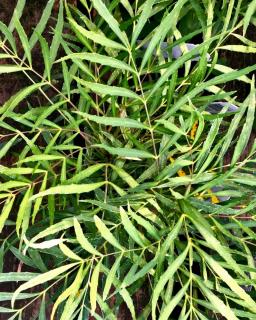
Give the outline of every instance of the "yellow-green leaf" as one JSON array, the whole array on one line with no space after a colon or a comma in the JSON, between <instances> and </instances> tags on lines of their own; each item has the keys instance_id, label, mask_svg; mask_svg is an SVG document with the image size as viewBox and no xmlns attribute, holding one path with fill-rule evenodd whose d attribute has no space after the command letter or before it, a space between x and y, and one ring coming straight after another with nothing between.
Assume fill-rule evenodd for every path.
<instances>
[{"instance_id":1,"label":"yellow-green leaf","mask_svg":"<svg viewBox=\"0 0 256 320\"><path fill-rule=\"evenodd\" d=\"M114 236L112 232L109 230L101 219L95 215L94 218L95 224L100 233L105 240L106 240L112 245L117 248L121 250L123 250L123 248Z\"/></svg>"},{"instance_id":2,"label":"yellow-green leaf","mask_svg":"<svg viewBox=\"0 0 256 320\"><path fill-rule=\"evenodd\" d=\"M83 249L92 254L97 256L101 256L102 254L94 248L90 242L88 241L84 235L83 231L77 219L75 217L74 220L74 227L77 240Z\"/></svg>"},{"instance_id":3,"label":"yellow-green leaf","mask_svg":"<svg viewBox=\"0 0 256 320\"><path fill-rule=\"evenodd\" d=\"M99 188L105 184L105 182L98 182L100 183L82 184L76 184L57 186L53 187L34 195L34 196L29 199L32 201L40 197L43 197L49 195L71 194L80 194L90 192L94 190Z\"/></svg>"},{"instance_id":4,"label":"yellow-green leaf","mask_svg":"<svg viewBox=\"0 0 256 320\"><path fill-rule=\"evenodd\" d=\"M96 309L97 303L97 292L98 288L99 276L101 265L101 260L100 260L95 267L92 274L90 282L90 294L91 312L93 316L94 314Z\"/></svg>"},{"instance_id":5,"label":"yellow-green leaf","mask_svg":"<svg viewBox=\"0 0 256 320\"><path fill-rule=\"evenodd\" d=\"M60 275L62 275L68 270L77 265L77 263L70 263L72 264L65 265L52 270L45 273L39 275L26 282L19 287L14 293L11 301L12 307L14 307L14 303L19 293L26 290L49 281L55 278Z\"/></svg>"}]
</instances>

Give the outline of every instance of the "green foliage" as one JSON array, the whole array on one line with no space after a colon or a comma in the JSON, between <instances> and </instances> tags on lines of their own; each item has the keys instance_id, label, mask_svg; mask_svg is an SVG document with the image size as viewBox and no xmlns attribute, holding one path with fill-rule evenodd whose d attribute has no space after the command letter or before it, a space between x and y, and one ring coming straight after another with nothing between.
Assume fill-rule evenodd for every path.
<instances>
[{"instance_id":1,"label":"green foliage","mask_svg":"<svg viewBox=\"0 0 256 320\"><path fill-rule=\"evenodd\" d=\"M80 0L80 10L61 0L51 43L44 31L51 16L54 1L49 0L38 25L29 38L19 20L26 1L19 1L9 27L0 22L0 58L9 62L0 64L0 74L21 73L31 82L8 100L0 109L0 162L0 189L1 209L0 230L13 230L2 241L0 252L1 266L5 263L8 250L19 259L20 272L0 273L0 282L22 282L13 294L0 292L0 301L10 301L9 308L1 307L0 312L12 313L9 319L23 319L27 309L35 303L40 304L37 319L47 319L47 310L52 309L51 319L88 319L91 314L97 319L117 319L122 304L126 304L132 319L256 319L255 216L255 143L248 147L254 124L255 95L254 64L238 70L225 66L219 57L220 50L248 53L255 53L255 42L246 38L246 29L254 22L255 1L216 1L212 0L140 1ZM208 103L223 100L239 106L239 111L230 115L225 109L219 114L210 114L206 110ZM239 92L227 92L224 85L233 79L248 84L248 97L242 104L237 98ZM37 44L42 53L42 73L34 68L33 49ZM139 314L134 295L146 290L143 312ZM179 44L182 52L179 58L173 60L172 49ZM185 44L193 42L195 36L202 42L190 51ZM230 198L224 202L212 203L208 199L214 196ZM225 164L225 155L234 149L230 164ZM16 42L18 36L24 52L18 52ZM240 40L242 45L232 45L232 36ZM40 106L33 102L32 95L39 97ZM21 308L16 300L25 300ZM162 49L163 42L167 43L166 51ZM199 55L198 61L190 60ZM246 157L240 157L246 149Z\"/></svg>"}]
</instances>

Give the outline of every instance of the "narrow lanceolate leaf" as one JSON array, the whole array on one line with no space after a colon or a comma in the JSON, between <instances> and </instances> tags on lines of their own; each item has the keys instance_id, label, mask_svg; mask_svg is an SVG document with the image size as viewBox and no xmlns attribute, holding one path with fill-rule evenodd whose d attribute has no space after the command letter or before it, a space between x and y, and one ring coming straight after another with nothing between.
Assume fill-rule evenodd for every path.
<instances>
[{"instance_id":1,"label":"narrow lanceolate leaf","mask_svg":"<svg viewBox=\"0 0 256 320\"><path fill-rule=\"evenodd\" d=\"M64 100L56 103L46 108L44 112L40 115L36 121L34 126L33 129L35 129L39 127L42 123L48 117L56 110L60 109L60 107L68 101ZM50 74L49 75L50 77Z\"/></svg>"},{"instance_id":2,"label":"narrow lanceolate leaf","mask_svg":"<svg viewBox=\"0 0 256 320\"><path fill-rule=\"evenodd\" d=\"M99 54L95 53L91 53L84 52L80 53L73 53L66 56L56 61L56 63L70 59L86 60L91 62L100 64L123 70L129 71L133 73L135 72L135 70L127 64L124 62L114 58Z\"/></svg>"},{"instance_id":3,"label":"narrow lanceolate leaf","mask_svg":"<svg viewBox=\"0 0 256 320\"><path fill-rule=\"evenodd\" d=\"M139 160L143 158L155 158L154 155L148 152L136 149L112 147L110 147L106 145L101 144L97 144L92 146L104 149L111 154L119 156L119 157L128 158Z\"/></svg>"},{"instance_id":4,"label":"narrow lanceolate leaf","mask_svg":"<svg viewBox=\"0 0 256 320\"><path fill-rule=\"evenodd\" d=\"M92 0L93 5L101 17L106 21L109 26L117 36L123 43L127 48L129 46L129 42L127 37L125 33L120 29L118 21L116 20L105 5L101 0Z\"/></svg>"},{"instance_id":5,"label":"narrow lanceolate leaf","mask_svg":"<svg viewBox=\"0 0 256 320\"><path fill-rule=\"evenodd\" d=\"M0 273L0 283L9 282L21 282L28 281L38 276L38 273L26 272L9 272L7 273Z\"/></svg>"},{"instance_id":6,"label":"narrow lanceolate leaf","mask_svg":"<svg viewBox=\"0 0 256 320\"><path fill-rule=\"evenodd\" d=\"M153 36L151 40L143 57L143 59L141 65L141 69L143 69L149 59L152 55L154 50L158 44L160 39L164 39L168 32L171 30L173 31L176 28L176 24L179 16L180 9L181 10L184 5L188 0L181 0L177 1L174 7L170 13L164 17L160 24L155 31Z\"/></svg>"},{"instance_id":7,"label":"narrow lanceolate leaf","mask_svg":"<svg viewBox=\"0 0 256 320\"><path fill-rule=\"evenodd\" d=\"M157 256L155 256L155 258L150 261L143 266L138 272L134 274L130 277L126 279L125 283L123 282L121 286L123 289L123 286L129 286L133 284L135 282L141 278L145 277L148 273L148 275L154 273L154 268L157 263Z\"/></svg>"},{"instance_id":8,"label":"narrow lanceolate leaf","mask_svg":"<svg viewBox=\"0 0 256 320\"><path fill-rule=\"evenodd\" d=\"M0 65L0 74L11 73L23 71L29 70L29 68L25 67L18 66L14 65Z\"/></svg>"},{"instance_id":9,"label":"narrow lanceolate leaf","mask_svg":"<svg viewBox=\"0 0 256 320\"><path fill-rule=\"evenodd\" d=\"M195 170L198 170L207 158L207 157L209 154L213 144L219 131L220 123L221 125L221 120L219 119L217 119L213 121L213 122L206 138L202 147L202 150L199 155L197 159L196 164Z\"/></svg>"},{"instance_id":10,"label":"narrow lanceolate leaf","mask_svg":"<svg viewBox=\"0 0 256 320\"><path fill-rule=\"evenodd\" d=\"M78 291L74 297L73 296L69 297L69 298L65 304L65 306L63 312L62 312L60 320L73 319L74 319L74 314L77 315L77 311L82 302L82 299L84 295L84 289L82 289Z\"/></svg>"},{"instance_id":11,"label":"narrow lanceolate leaf","mask_svg":"<svg viewBox=\"0 0 256 320\"><path fill-rule=\"evenodd\" d=\"M163 124L165 128L169 129L171 131L182 135L186 135L187 134L183 131L173 123L169 121L165 120L157 120L157 123Z\"/></svg>"},{"instance_id":12,"label":"narrow lanceolate leaf","mask_svg":"<svg viewBox=\"0 0 256 320\"><path fill-rule=\"evenodd\" d=\"M246 110L247 105L246 107L247 100L246 99L243 105L239 110L239 112L235 115L230 124L224 141L220 152L219 153L218 160L217 158L216 163L221 160L229 148L232 142L238 127L239 127L240 124Z\"/></svg>"},{"instance_id":13,"label":"narrow lanceolate leaf","mask_svg":"<svg viewBox=\"0 0 256 320\"><path fill-rule=\"evenodd\" d=\"M129 271L127 270L124 278L122 282L120 287L123 288L127 287L132 280L139 266L140 261L143 259L143 254L139 255L141 256L137 256L135 261L133 261L133 263Z\"/></svg>"},{"instance_id":14,"label":"narrow lanceolate leaf","mask_svg":"<svg viewBox=\"0 0 256 320\"><path fill-rule=\"evenodd\" d=\"M254 78L251 85L251 92L249 98L249 104L246 119L246 121L244 125L235 148L231 163L233 165L236 163L245 149L250 138L254 122L255 116L255 105L256 101L255 96L255 85Z\"/></svg>"},{"instance_id":15,"label":"narrow lanceolate leaf","mask_svg":"<svg viewBox=\"0 0 256 320\"><path fill-rule=\"evenodd\" d=\"M194 224L195 226L202 235L208 244L213 250L217 251L220 256L227 262L234 271L243 276L245 276L245 274L234 259L231 254L228 248L224 247L220 242L215 236L208 222L204 217L203 215L199 213L196 209L191 206L187 201L181 200L180 202L182 210L184 211Z\"/></svg>"},{"instance_id":16,"label":"narrow lanceolate leaf","mask_svg":"<svg viewBox=\"0 0 256 320\"><path fill-rule=\"evenodd\" d=\"M250 23L251 19L253 16L256 10L256 0L252 0L249 4L247 8L246 13L244 17L243 34L244 35L245 35L248 27Z\"/></svg>"},{"instance_id":17,"label":"narrow lanceolate leaf","mask_svg":"<svg viewBox=\"0 0 256 320\"><path fill-rule=\"evenodd\" d=\"M132 318L132 320L136 320L137 319L136 316L135 309L132 298L131 297L129 294L129 292L125 289L121 289L119 292L123 299L123 300L126 304L131 314Z\"/></svg>"},{"instance_id":18,"label":"narrow lanceolate leaf","mask_svg":"<svg viewBox=\"0 0 256 320\"><path fill-rule=\"evenodd\" d=\"M193 162L189 160L185 160L177 158L172 164L171 164L165 167L157 177L157 181L173 176L177 171L180 176L185 176L185 172L182 170L184 167L193 165ZM183 171L180 171L181 170Z\"/></svg>"},{"instance_id":19,"label":"narrow lanceolate leaf","mask_svg":"<svg viewBox=\"0 0 256 320\"><path fill-rule=\"evenodd\" d=\"M133 31L132 36L131 46L134 46L141 32L147 21L152 13L152 7L155 2L155 0L147 0L147 1L143 3L143 10L140 15L137 23Z\"/></svg>"},{"instance_id":20,"label":"narrow lanceolate leaf","mask_svg":"<svg viewBox=\"0 0 256 320\"><path fill-rule=\"evenodd\" d=\"M120 268L120 266L123 255L121 254L116 260L115 262L111 268L106 279L106 280L103 292L103 301L105 301L107 297L112 285L113 285L114 279L118 269Z\"/></svg>"},{"instance_id":21,"label":"narrow lanceolate leaf","mask_svg":"<svg viewBox=\"0 0 256 320\"><path fill-rule=\"evenodd\" d=\"M131 210L129 210L129 213L134 220L140 225L144 228L146 229L147 234L148 234L156 240L160 240L160 236L158 230L157 230L152 222L150 222L144 218L140 215L139 215Z\"/></svg>"},{"instance_id":22,"label":"narrow lanceolate leaf","mask_svg":"<svg viewBox=\"0 0 256 320\"><path fill-rule=\"evenodd\" d=\"M97 165L93 165L81 171L75 175L71 178L66 181L69 183L78 183L83 180L89 177L94 174L94 173L98 171L106 166L105 164L95 164Z\"/></svg>"},{"instance_id":23,"label":"narrow lanceolate leaf","mask_svg":"<svg viewBox=\"0 0 256 320\"><path fill-rule=\"evenodd\" d=\"M112 232L107 228L105 224L99 217L95 215L94 218L95 224L100 233L102 237L106 240L112 245L122 251L123 251L123 247L121 245L114 236Z\"/></svg>"},{"instance_id":24,"label":"narrow lanceolate leaf","mask_svg":"<svg viewBox=\"0 0 256 320\"><path fill-rule=\"evenodd\" d=\"M163 262L168 251L175 239L177 238L182 226L183 221L183 217L181 217L175 225L169 232L165 240L161 246L160 249L159 257L158 262L158 270L161 270Z\"/></svg>"},{"instance_id":25,"label":"narrow lanceolate leaf","mask_svg":"<svg viewBox=\"0 0 256 320\"><path fill-rule=\"evenodd\" d=\"M44 241L40 243L35 243L29 242L24 236L24 242L28 245L26 246L35 249L46 249L51 248L58 245L64 241L63 239L53 239Z\"/></svg>"},{"instance_id":26,"label":"narrow lanceolate leaf","mask_svg":"<svg viewBox=\"0 0 256 320\"><path fill-rule=\"evenodd\" d=\"M21 293L17 296L16 300L18 300L29 299L37 296L39 294L37 293ZM10 301L12 299L13 293L9 292L1 292L0 295L0 301Z\"/></svg>"},{"instance_id":27,"label":"narrow lanceolate leaf","mask_svg":"<svg viewBox=\"0 0 256 320\"><path fill-rule=\"evenodd\" d=\"M70 219L64 219L64 220L49 227L40 232L30 240L29 245L33 244L34 243L40 239L44 238L48 236L70 228L73 226L73 221Z\"/></svg>"},{"instance_id":28,"label":"narrow lanceolate leaf","mask_svg":"<svg viewBox=\"0 0 256 320\"><path fill-rule=\"evenodd\" d=\"M36 222L35 221L36 216L39 211L43 198L39 198L35 200L32 216L32 223ZM48 172L45 172L45 174L40 188L39 192L41 192L45 190L47 185Z\"/></svg>"},{"instance_id":29,"label":"narrow lanceolate leaf","mask_svg":"<svg viewBox=\"0 0 256 320\"><path fill-rule=\"evenodd\" d=\"M101 259L97 264L93 271L90 282L90 294L91 312L93 316L94 314L96 309L97 303L97 295L99 279L99 275L101 266Z\"/></svg>"},{"instance_id":30,"label":"narrow lanceolate leaf","mask_svg":"<svg viewBox=\"0 0 256 320\"><path fill-rule=\"evenodd\" d=\"M130 128L147 129L147 126L140 122L133 119L127 118L108 117L102 116L91 115L87 113L81 112L75 112L77 113L86 119L103 125L115 127L125 127Z\"/></svg>"},{"instance_id":31,"label":"narrow lanceolate leaf","mask_svg":"<svg viewBox=\"0 0 256 320\"><path fill-rule=\"evenodd\" d=\"M134 13L133 11L132 4L127 0L120 0L120 4L121 2L122 4L127 11L131 17L134 17Z\"/></svg>"},{"instance_id":32,"label":"narrow lanceolate leaf","mask_svg":"<svg viewBox=\"0 0 256 320\"><path fill-rule=\"evenodd\" d=\"M138 186L139 185L137 181L123 169L117 166L111 165L110 165L111 167L120 177L124 181L132 188L134 188Z\"/></svg>"},{"instance_id":33,"label":"narrow lanceolate leaf","mask_svg":"<svg viewBox=\"0 0 256 320\"><path fill-rule=\"evenodd\" d=\"M203 50L204 46L204 44L210 44L210 40L209 40L204 43L199 45L193 49L181 56L180 58L173 62L161 76L157 81L154 86L150 91L148 97L148 98L154 95L157 90L168 80L170 76L176 72L186 61L192 59L193 56L198 53L199 50Z\"/></svg>"},{"instance_id":34,"label":"narrow lanceolate leaf","mask_svg":"<svg viewBox=\"0 0 256 320\"><path fill-rule=\"evenodd\" d=\"M1 21L0 22L0 30L3 34L5 38L4 41L4 43L7 39L9 43L10 44L13 51L15 53L17 52L16 43L13 35L9 28Z\"/></svg>"},{"instance_id":35,"label":"narrow lanceolate leaf","mask_svg":"<svg viewBox=\"0 0 256 320\"><path fill-rule=\"evenodd\" d=\"M20 22L18 16L17 18L17 13L15 10L14 18L15 16L14 24L17 31L23 47L25 54L25 55L28 60L30 67L32 64L32 60L31 51L28 39L26 34Z\"/></svg>"},{"instance_id":36,"label":"narrow lanceolate leaf","mask_svg":"<svg viewBox=\"0 0 256 320\"><path fill-rule=\"evenodd\" d=\"M38 320L45 320L47 319L46 310L45 295L43 295L42 298L40 307L38 316Z\"/></svg>"},{"instance_id":37,"label":"narrow lanceolate leaf","mask_svg":"<svg viewBox=\"0 0 256 320\"><path fill-rule=\"evenodd\" d=\"M120 214L122 223L124 227L124 228L129 235L139 246L144 247L150 245L150 244L149 240L144 237L140 231L136 229L136 228L130 220L124 209L121 206L120 208Z\"/></svg>"},{"instance_id":38,"label":"narrow lanceolate leaf","mask_svg":"<svg viewBox=\"0 0 256 320\"><path fill-rule=\"evenodd\" d=\"M15 19L20 19L23 13L24 8L26 4L26 0L18 0L15 7L15 13L14 13L8 26L8 28L12 33L15 27Z\"/></svg>"},{"instance_id":39,"label":"narrow lanceolate leaf","mask_svg":"<svg viewBox=\"0 0 256 320\"><path fill-rule=\"evenodd\" d=\"M72 81L71 77L70 76L69 69L66 62L64 61L62 61L62 70L64 83L64 87L67 93L68 98L70 101L70 85Z\"/></svg>"},{"instance_id":40,"label":"narrow lanceolate leaf","mask_svg":"<svg viewBox=\"0 0 256 320\"><path fill-rule=\"evenodd\" d=\"M26 192L20 204L17 216L16 227L16 231L18 235L24 218L25 217L30 213L31 205L29 198L30 198L32 193L32 189L29 187Z\"/></svg>"},{"instance_id":41,"label":"narrow lanceolate leaf","mask_svg":"<svg viewBox=\"0 0 256 320\"><path fill-rule=\"evenodd\" d=\"M141 100L141 97L134 92L128 89L120 87L114 86L110 86L103 84L85 81L77 77L74 77L75 80L82 85L87 88L101 95L119 96L124 97Z\"/></svg>"},{"instance_id":42,"label":"narrow lanceolate leaf","mask_svg":"<svg viewBox=\"0 0 256 320\"><path fill-rule=\"evenodd\" d=\"M0 114L2 114L0 120L2 120L9 114L7 113L13 111L15 107L19 105L20 101L21 102L28 96L33 92L38 89L45 85L43 84L45 83L36 83L21 90L16 94L9 99L1 108L0 106ZM0 74L1 72L1 68L3 67L5 67L0 65Z\"/></svg>"},{"instance_id":43,"label":"narrow lanceolate leaf","mask_svg":"<svg viewBox=\"0 0 256 320\"><path fill-rule=\"evenodd\" d=\"M89 39L103 46L110 48L121 50L126 50L126 47L121 44L106 37L103 33L91 31L89 31L85 29L78 24L72 19L69 19L69 21L74 30L79 33L84 37Z\"/></svg>"},{"instance_id":44,"label":"narrow lanceolate leaf","mask_svg":"<svg viewBox=\"0 0 256 320\"><path fill-rule=\"evenodd\" d=\"M228 320L239 320L234 313L231 308L227 305L210 290L207 287L204 283L200 278L196 278L196 282L197 281L200 288L207 298L211 303L214 308L215 309L223 316Z\"/></svg>"},{"instance_id":45,"label":"narrow lanceolate leaf","mask_svg":"<svg viewBox=\"0 0 256 320\"><path fill-rule=\"evenodd\" d=\"M6 201L3 208L2 207L0 218L0 233L1 233L6 221L7 220L12 209L15 198L14 196L10 197L6 200Z\"/></svg>"},{"instance_id":46,"label":"narrow lanceolate leaf","mask_svg":"<svg viewBox=\"0 0 256 320\"><path fill-rule=\"evenodd\" d=\"M12 146L16 139L17 139L18 135L14 136L13 138L6 142L6 143L0 150L0 159L1 159L5 156L8 151Z\"/></svg>"},{"instance_id":47,"label":"narrow lanceolate leaf","mask_svg":"<svg viewBox=\"0 0 256 320\"><path fill-rule=\"evenodd\" d=\"M74 65L70 67L75 71L71 73L69 77L71 82L73 76L76 72L76 68L78 67L87 74L91 78L94 80L95 80L95 76L94 75L85 63L78 59L72 58L72 62L74 62ZM64 49L67 54L72 54L72 52L64 40L61 40L61 45L62 45Z\"/></svg>"},{"instance_id":48,"label":"narrow lanceolate leaf","mask_svg":"<svg viewBox=\"0 0 256 320\"><path fill-rule=\"evenodd\" d=\"M232 80L236 79L243 75L247 74L255 70L256 69L256 65L252 65L243 69L237 70L229 73L214 77L214 78L207 81L201 83L188 93L182 96L170 110L166 113L165 118L174 113L182 106L187 103L188 100L194 98L197 94L210 87L211 86L216 85L221 83L225 83ZM150 92L149 96L152 96L157 88L159 88L159 85L163 84L165 78L166 79L166 75L170 75L170 72L176 69L179 64L178 60L176 65L176 62L172 64L170 68L168 68L164 75L159 79L154 87ZM191 50L190 52L184 55L186 58L188 54L192 52Z\"/></svg>"},{"instance_id":49,"label":"narrow lanceolate leaf","mask_svg":"<svg viewBox=\"0 0 256 320\"><path fill-rule=\"evenodd\" d=\"M230 67L223 65L219 64L215 64L214 67L214 69L219 71L223 73L227 73L232 72L235 70ZM243 75L236 79L242 81L246 83L251 83L251 79L245 75ZM210 63L208 66L211 67Z\"/></svg>"},{"instance_id":50,"label":"narrow lanceolate leaf","mask_svg":"<svg viewBox=\"0 0 256 320\"><path fill-rule=\"evenodd\" d=\"M13 55L9 54L0 53L0 59L6 59L13 58Z\"/></svg>"},{"instance_id":51,"label":"narrow lanceolate leaf","mask_svg":"<svg viewBox=\"0 0 256 320\"><path fill-rule=\"evenodd\" d=\"M65 265L52 270L45 273L39 275L35 277L23 284L14 292L11 303L12 305L13 308L16 298L19 294L21 292L31 288L49 281L64 273L68 270L77 265L77 263L70 263L72 264Z\"/></svg>"},{"instance_id":52,"label":"narrow lanceolate leaf","mask_svg":"<svg viewBox=\"0 0 256 320\"><path fill-rule=\"evenodd\" d=\"M92 255L101 256L102 254L95 249L92 245L86 238L82 229L77 219L74 218L74 227L77 240L83 249L92 254Z\"/></svg>"},{"instance_id":53,"label":"narrow lanceolate leaf","mask_svg":"<svg viewBox=\"0 0 256 320\"><path fill-rule=\"evenodd\" d=\"M83 264L81 264L81 265L74 280L70 286L59 295L52 309L51 316L51 320L54 320L55 318L54 316L58 308L58 306L70 296L77 294L77 292L79 289L84 278L86 272L87 271L83 269Z\"/></svg>"},{"instance_id":54,"label":"narrow lanceolate leaf","mask_svg":"<svg viewBox=\"0 0 256 320\"><path fill-rule=\"evenodd\" d=\"M200 253L204 258L205 260L209 265L218 275L222 281L226 283L230 288L238 297L244 301L244 306L245 306L251 311L255 313L256 313L256 303L241 287L236 281L220 264L207 254L201 250L200 249Z\"/></svg>"},{"instance_id":55,"label":"narrow lanceolate leaf","mask_svg":"<svg viewBox=\"0 0 256 320\"><path fill-rule=\"evenodd\" d=\"M54 31L54 35L50 48L50 53L49 60L51 65L52 65L56 58L61 41L62 37L62 33L64 25L64 18L63 1L60 1L59 4L59 9L57 21Z\"/></svg>"},{"instance_id":56,"label":"narrow lanceolate leaf","mask_svg":"<svg viewBox=\"0 0 256 320\"><path fill-rule=\"evenodd\" d=\"M152 299L152 316L153 320L156 320L156 310L157 302L159 298L161 293L169 279L171 279L178 269L182 264L186 258L187 255L189 250L189 244L186 249L173 261L162 275L159 280L155 288L154 289Z\"/></svg>"},{"instance_id":57,"label":"narrow lanceolate leaf","mask_svg":"<svg viewBox=\"0 0 256 320\"><path fill-rule=\"evenodd\" d=\"M62 160L65 158L62 156L54 155L42 154L40 155L36 155L30 156L26 158L21 160L18 162L19 164L31 162L49 161L58 160Z\"/></svg>"},{"instance_id":58,"label":"narrow lanceolate leaf","mask_svg":"<svg viewBox=\"0 0 256 320\"><path fill-rule=\"evenodd\" d=\"M219 49L224 50L232 51L236 52L245 53L256 53L256 49L255 47L240 45L227 45L219 47Z\"/></svg>"},{"instance_id":59,"label":"narrow lanceolate leaf","mask_svg":"<svg viewBox=\"0 0 256 320\"><path fill-rule=\"evenodd\" d=\"M62 242L59 245L59 247L64 255L68 258L72 260L79 261L83 261L83 259L81 258L76 254Z\"/></svg>"},{"instance_id":60,"label":"narrow lanceolate leaf","mask_svg":"<svg viewBox=\"0 0 256 320\"><path fill-rule=\"evenodd\" d=\"M52 9L55 2L53 1L55 0L49 0L46 5L42 14L40 20L36 26L29 40L29 44L31 49L34 47L38 39L38 38L43 32L46 26L48 21L51 16Z\"/></svg>"},{"instance_id":61,"label":"narrow lanceolate leaf","mask_svg":"<svg viewBox=\"0 0 256 320\"><path fill-rule=\"evenodd\" d=\"M1 166L0 167L0 174L9 175L9 176L14 175L27 175L34 174L45 173L45 171L43 170L31 168L9 168Z\"/></svg>"},{"instance_id":62,"label":"narrow lanceolate leaf","mask_svg":"<svg viewBox=\"0 0 256 320\"><path fill-rule=\"evenodd\" d=\"M189 280L178 292L168 303L161 313L159 319L160 320L166 320L170 319L170 316L175 307L177 306L185 294L189 286L190 282Z\"/></svg>"},{"instance_id":63,"label":"narrow lanceolate leaf","mask_svg":"<svg viewBox=\"0 0 256 320\"><path fill-rule=\"evenodd\" d=\"M69 194L80 194L90 192L94 190L99 188L105 184L105 182L98 182L100 183L83 184L79 184L63 185L50 188L44 191L34 195L34 196L30 198L30 202L40 197L43 197L49 195Z\"/></svg>"},{"instance_id":64,"label":"narrow lanceolate leaf","mask_svg":"<svg viewBox=\"0 0 256 320\"><path fill-rule=\"evenodd\" d=\"M51 67L49 58L50 54L50 52L48 44L44 37L40 36L39 35L39 39L43 56L45 69L46 74L49 81L51 80Z\"/></svg>"},{"instance_id":65,"label":"narrow lanceolate leaf","mask_svg":"<svg viewBox=\"0 0 256 320\"><path fill-rule=\"evenodd\" d=\"M30 184L23 182L19 181L15 181L14 180L6 182L0 184L0 191L6 191L13 188L18 188L27 186Z\"/></svg>"}]
</instances>

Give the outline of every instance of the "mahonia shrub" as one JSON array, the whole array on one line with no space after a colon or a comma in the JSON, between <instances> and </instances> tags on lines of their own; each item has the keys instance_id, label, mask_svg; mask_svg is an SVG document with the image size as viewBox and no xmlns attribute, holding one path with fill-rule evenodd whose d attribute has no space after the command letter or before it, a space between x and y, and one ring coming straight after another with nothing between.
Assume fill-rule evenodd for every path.
<instances>
[{"instance_id":1,"label":"mahonia shrub","mask_svg":"<svg viewBox=\"0 0 256 320\"><path fill-rule=\"evenodd\" d=\"M34 309L34 319L151 319L155 320L182 319L256 319L255 268L255 157L256 145L253 139L255 104L255 64L232 70L220 52L235 52L247 55L255 53L256 41L247 37L247 28L254 28L256 0L217 1L213 0L145 0L128 1L94 0L80 0L76 7L60 0L56 17L51 19L55 1L49 0L36 27L29 36L20 21L26 0L18 0L9 26L0 21L0 74L22 75L26 80L23 87L0 107L0 191L1 205L0 228L3 234L0 252L1 266L6 265L8 256L14 255L19 262L15 272L1 272L0 283L12 282L13 292L0 292L0 312L11 319L28 319L27 310ZM247 96L242 102L239 96L239 83L247 88ZM237 91L228 91L226 84L234 80L238 82ZM41 58L33 54L35 48L40 48ZM234 37L239 44L233 44Z\"/></svg>"}]
</instances>

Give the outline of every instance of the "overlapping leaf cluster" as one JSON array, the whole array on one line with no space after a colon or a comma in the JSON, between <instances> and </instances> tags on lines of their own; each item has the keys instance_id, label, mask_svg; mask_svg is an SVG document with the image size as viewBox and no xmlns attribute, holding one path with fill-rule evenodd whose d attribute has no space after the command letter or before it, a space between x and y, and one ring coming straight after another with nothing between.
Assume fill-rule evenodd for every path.
<instances>
[{"instance_id":1,"label":"overlapping leaf cluster","mask_svg":"<svg viewBox=\"0 0 256 320\"><path fill-rule=\"evenodd\" d=\"M25 319L26 310L39 301L38 320L47 319L47 310L51 310L51 319L88 319L91 314L97 319L117 319L122 305L126 305L131 319L256 319L255 218L255 143L248 144L253 130L255 107L255 83L252 75L256 65L250 65L238 71L224 65L220 55L221 50L255 54L256 43L246 37L247 28L255 25L256 1L234 0L125 1L80 0L80 7L76 8L61 0L51 42L46 40L44 32L55 1L49 0L39 23L31 36L27 37L20 20L26 0L19 0L9 27L0 22L1 40L0 73L21 72L32 82L8 100L0 109L0 161L5 159L0 166L1 230L12 230L1 242L1 262L5 263L6 254L10 251L20 262L16 273L0 273L0 282L21 282L14 293L1 292L0 301L11 301L0 308L1 313L10 314L10 319ZM239 106L239 112L230 115L225 110L213 116L204 110L213 101L226 101ZM248 97L241 104L238 92L225 92L225 84L233 79L248 85ZM33 50L38 44L42 52L43 74L34 68ZM216 195L231 198L223 203L211 203L208 199L217 185ZM134 298L138 292L145 290L147 298L142 301L144 311L140 312ZM179 45L183 53L176 61L172 56L172 48ZM189 52L185 44L196 40L199 46ZM41 105L34 105L31 95L40 97ZM230 41L232 35L242 43L234 46ZM163 41L168 43L165 55L161 49ZM17 36L23 48L22 53L17 48ZM225 161L226 153L232 153L231 161ZM190 60L200 54L197 62ZM21 308L18 300L25 300Z\"/></svg>"}]
</instances>

